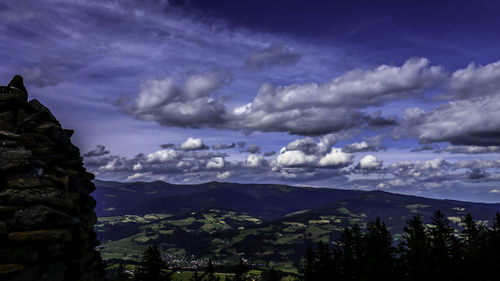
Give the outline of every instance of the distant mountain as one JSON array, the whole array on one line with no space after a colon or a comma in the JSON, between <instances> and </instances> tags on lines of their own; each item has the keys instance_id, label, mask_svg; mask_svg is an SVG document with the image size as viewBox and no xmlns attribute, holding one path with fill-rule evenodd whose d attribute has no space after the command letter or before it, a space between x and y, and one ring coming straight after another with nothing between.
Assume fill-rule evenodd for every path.
<instances>
[{"instance_id":1,"label":"distant mountain","mask_svg":"<svg viewBox=\"0 0 500 281\"><path fill-rule=\"evenodd\" d=\"M381 218L398 240L407 220L418 213L427 224L434 211L441 210L459 232L461 228L461 220L468 212L480 223L490 224L496 213L500 211L500 204L477 203L434 199L390 193L381 191L360 191L319 188L297 187L282 185L219 183L215 182L196 185L174 185L158 181L150 183L141 182L127 183L95 181L97 189L94 194L97 201L96 211L99 217L96 230L103 245L101 250L105 259L120 258L132 258L151 243L159 244L173 257L184 256L207 257L223 260L238 259L241 254L255 263L266 265L270 263L282 269L291 270L293 264L298 262L308 245L320 241L335 242L344 228L358 224L363 228L367 222Z\"/></svg>"},{"instance_id":2,"label":"distant mountain","mask_svg":"<svg viewBox=\"0 0 500 281\"><path fill-rule=\"evenodd\" d=\"M164 213L176 214L188 211L211 208L221 208L244 212L256 217L261 217L266 220L273 219L285 214L352 197L362 194L362 191L344 190L323 188L295 187L283 185L249 184L241 184L212 182L196 185L174 185L159 181L149 183L143 182L126 183L101 181L95 180L97 188L93 195L97 200L96 213L101 216L133 214Z\"/></svg>"},{"instance_id":3,"label":"distant mountain","mask_svg":"<svg viewBox=\"0 0 500 281\"><path fill-rule=\"evenodd\" d=\"M359 195L317 206L300 213L288 215L277 220L277 221L292 220L296 221L317 220L327 216L336 216L349 215L351 218L345 226L349 226L357 222L361 224L367 221L372 221L378 218L382 219L393 234L401 233L406 221L410 219L417 214L421 216L424 221L429 221L433 214L438 209L442 211L459 227L458 219L463 217L469 212L475 219L492 221L491 220L500 209L500 204L493 204L434 199L415 196L397 194L380 191L369 191Z\"/></svg>"}]
</instances>

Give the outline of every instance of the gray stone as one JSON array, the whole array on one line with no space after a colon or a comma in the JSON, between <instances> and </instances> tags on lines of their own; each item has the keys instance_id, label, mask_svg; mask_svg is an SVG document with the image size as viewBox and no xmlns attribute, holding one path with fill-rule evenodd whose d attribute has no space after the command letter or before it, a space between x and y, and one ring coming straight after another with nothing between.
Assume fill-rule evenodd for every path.
<instances>
[{"instance_id":1,"label":"gray stone","mask_svg":"<svg viewBox=\"0 0 500 281\"><path fill-rule=\"evenodd\" d=\"M21 124L24 120L29 118L30 116L25 110L21 109L17 112L17 114L16 119L18 124L16 125L18 126L22 126L22 124Z\"/></svg>"},{"instance_id":2,"label":"gray stone","mask_svg":"<svg viewBox=\"0 0 500 281\"><path fill-rule=\"evenodd\" d=\"M8 87L0 87L0 280L43 280L64 281L73 280L86 281L103 280L103 268L99 254L95 249L98 243L93 227L96 223L95 208L95 199L88 194L96 188L91 181L95 176L85 171L79 149L69 141L73 131L64 129L48 109L36 100L27 101L27 92L22 82L22 77L16 75Z\"/></svg>"},{"instance_id":3,"label":"gray stone","mask_svg":"<svg viewBox=\"0 0 500 281\"><path fill-rule=\"evenodd\" d=\"M39 125L35 128L34 127L34 131L40 133L44 133L49 130L53 128L58 128L58 127L55 123L51 122L45 122Z\"/></svg>"},{"instance_id":4,"label":"gray stone","mask_svg":"<svg viewBox=\"0 0 500 281\"><path fill-rule=\"evenodd\" d=\"M43 267L39 266L33 266L25 268L23 270L9 279L11 281L20 281L35 280L39 280L40 276L43 271Z\"/></svg>"},{"instance_id":5,"label":"gray stone","mask_svg":"<svg viewBox=\"0 0 500 281\"><path fill-rule=\"evenodd\" d=\"M0 130L12 131L14 127L14 125L9 122L4 121L0 120Z\"/></svg>"},{"instance_id":6,"label":"gray stone","mask_svg":"<svg viewBox=\"0 0 500 281\"><path fill-rule=\"evenodd\" d=\"M6 121L6 122L10 121L14 118L14 114L13 111L5 111L7 112L0 113L0 120Z\"/></svg>"},{"instance_id":7,"label":"gray stone","mask_svg":"<svg viewBox=\"0 0 500 281\"><path fill-rule=\"evenodd\" d=\"M0 101L15 102L16 102L16 105L27 100L27 93L23 92L20 90L14 87L4 86L0 86Z\"/></svg>"},{"instance_id":8,"label":"gray stone","mask_svg":"<svg viewBox=\"0 0 500 281\"><path fill-rule=\"evenodd\" d=\"M12 148L0 147L0 170L6 170L19 167L25 166L29 164L29 160L32 155L31 151L27 150L23 148Z\"/></svg>"},{"instance_id":9,"label":"gray stone","mask_svg":"<svg viewBox=\"0 0 500 281\"><path fill-rule=\"evenodd\" d=\"M9 188L32 188L37 187L40 185L40 181L39 177L34 176L30 175L25 175L27 176L8 177L6 186Z\"/></svg>"},{"instance_id":10,"label":"gray stone","mask_svg":"<svg viewBox=\"0 0 500 281\"><path fill-rule=\"evenodd\" d=\"M7 87L15 88L23 93L27 96L27 91L24 85L22 76L19 75L15 75L9 83Z\"/></svg>"},{"instance_id":11,"label":"gray stone","mask_svg":"<svg viewBox=\"0 0 500 281\"><path fill-rule=\"evenodd\" d=\"M64 229L45 229L41 230L35 230L27 231L13 232L9 233L8 238L10 241L18 243L25 243L29 244L36 243L46 244L51 243L70 243L72 240L72 235L68 230Z\"/></svg>"},{"instance_id":12,"label":"gray stone","mask_svg":"<svg viewBox=\"0 0 500 281\"><path fill-rule=\"evenodd\" d=\"M35 99L31 99L28 104L34 111L45 113L50 120L57 122L56 118L53 116L49 109L42 104L37 100Z\"/></svg>"},{"instance_id":13,"label":"gray stone","mask_svg":"<svg viewBox=\"0 0 500 281\"><path fill-rule=\"evenodd\" d=\"M0 222L0 236L3 236L7 234L7 224L5 222L1 221Z\"/></svg>"},{"instance_id":14,"label":"gray stone","mask_svg":"<svg viewBox=\"0 0 500 281\"><path fill-rule=\"evenodd\" d=\"M49 206L59 207L68 210L72 210L77 211L81 207L74 203L74 199L79 198L63 190L52 187L42 187L44 188L22 189L12 189L12 188L0 190L0 200L4 200L13 204L41 204Z\"/></svg>"},{"instance_id":15,"label":"gray stone","mask_svg":"<svg viewBox=\"0 0 500 281\"><path fill-rule=\"evenodd\" d=\"M45 227L67 226L71 226L78 225L80 221L76 218L70 216L62 212L46 206L42 205L36 205L22 210L18 210L14 215L14 226L24 229L29 229Z\"/></svg>"},{"instance_id":16,"label":"gray stone","mask_svg":"<svg viewBox=\"0 0 500 281\"><path fill-rule=\"evenodd\" d=\"M74 133L74 130L69 129L65 129L63 130L69 139L70 138L71 138Z\"/></svg>"},{"instance_id":17,"label":"gray stone","mask_svg":"<svg viewBox=\"0 0 500 281\"><path fill-rule=\"evenodd\" d=\"M20 142L11 140L0 140L0 146L4 147L8 147L12 148L15 147L20 147L23 145Z\"/></svg>"},{"instance_id":18,"label":"gray stone","mask_svg":"<svg viewBox=\"0 0 500 281\"><path fill-rule=\"evenodd\" d=\"M31 263L36 262L39 258L40 254L38 246L32 245L31 246L17 247L12 247L8 248L4 247L0 249L0 263L4 264L15 263L22 263L26 262Z\"/></svg>"},{"instance_id":19,"label":"gray stone","mask_svg":"<svg viewBox=\"0 0 500 281\"><path fill-rule=\"evenodd\" d=\"M4 264L0 265L0 276L4 274L11 274L15 272L18 272L24 269L24 266L21 264ZM29 279L24 279L27 280Z\"/></svg>"},{"instance_id":20,"label":"gray stone","mask_svg":"<svg viewBox=\"0 0 500 281\"><path fill-rule=\"evenodd\" d=\"M7 131L0 130L0 139L5 140L17 140L21 139L21 136L17 134Z\"/></svg>"},{"instance_id":21,"label":"gray stone","mask_svg":"<svg viewBox=\"0 0 500 281\"><path fill-rule=\"evenodd\" d=\"M1 206L0 204L0 220L6 220L12 217L13 214L17 211L23 208L23 206Z\"/></svg>"}]
</instances>

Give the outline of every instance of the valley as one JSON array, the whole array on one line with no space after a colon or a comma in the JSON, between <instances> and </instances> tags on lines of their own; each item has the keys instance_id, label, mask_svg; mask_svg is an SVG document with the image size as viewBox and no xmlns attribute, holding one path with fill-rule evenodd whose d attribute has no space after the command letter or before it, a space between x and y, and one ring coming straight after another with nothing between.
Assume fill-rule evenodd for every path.
<instances>
[{"instance_id":1,"label":"valley","mask_svg":"<svg viewBox=\"0 0 500 281\"><path fill-rule=\"evenodd\" d=\"M241 257L254 268L272 267L287 272L294 272L309 245L313 245L320 241L331 244L336 242L344 228L359 225L363 230L369 222L379 218L385 222L397 244L407 220L418 213L427 224L435 210L441 210L458 233L462 227L462 220L468 212L481 224L488 225L500 209L500 204L491 204L432 199L377 191L360 191L298 187L279 185L263 185L220 183L215 182L198 185L174 185L161 182L145 183L126 183L95 181L97 189L94 195L97 200L96 212L99 217L95 228L101 243L100 250L104 259L111 263L123 260L133 263L149 245L156 244L163 250L166 261L178 268L195 269L204 267L210 258L217 265L236 263Z\"/></svg>"}]
</instances>

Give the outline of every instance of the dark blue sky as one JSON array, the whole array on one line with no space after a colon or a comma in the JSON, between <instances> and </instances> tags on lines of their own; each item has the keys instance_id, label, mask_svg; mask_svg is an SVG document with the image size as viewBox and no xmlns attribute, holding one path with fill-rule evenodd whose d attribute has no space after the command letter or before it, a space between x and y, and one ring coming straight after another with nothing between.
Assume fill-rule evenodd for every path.
<instances>
[{"instance_id":1,"label":"dark blue sky","mask_svg":"<svg viewBox=\"0 0 500 281\"><path fill-rule=\"evenodd\" d=\"M500 3L496 1L312 1L230 1L209 1L172 1L176 5L190 11L194 10L213 19L226 20L230 25L264 32L286 34L302 40L334 46L343 45L354 53L364 53L373 54L373 61L389 63L404 62L408 56L423 56L435 61L440 61L448 67L459 67L473 60L478 63L485 64L498 57L498 50L500 18L497 14L500 10Z\"/></svg>"},{"instance_id":2,"label":"dark blue sky","mask_svg":"<svg viewBox=\"0 0 500 281\"><path fill-rule=\"evenodd\" d=\"M500 54L500 4L494 1L134 1L76 1L46 0L0 2L0 79L7 83L14 74L23 74L30 96L48 105L66 127L77 130L72 139L83 151L87 168L100 178L126 181L159 179L179 183L218 181L279 183L359 189L377 189L442 198L495 202L500 201Z\"/></svg>"}]
</instances>

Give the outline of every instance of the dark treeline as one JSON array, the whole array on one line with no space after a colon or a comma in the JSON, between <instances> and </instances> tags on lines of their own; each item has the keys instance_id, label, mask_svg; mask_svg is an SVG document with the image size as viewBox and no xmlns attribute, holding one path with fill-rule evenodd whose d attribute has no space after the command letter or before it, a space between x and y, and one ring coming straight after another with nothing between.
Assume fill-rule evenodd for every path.
<instances>
[{"instance_id":1,"label":"dark treeline","mask_svg":"<svg viewBox=\"0 0 500 281\"><path fill-rule=\"evenodd\" d=\"M408 221L399 244L394 245L392 237L385 224L378 219L367 224L367 228L363 232L358 225L345 229L336 245L332 249L325 244L320 242L315 250L309 247L305 255L299 271L303 281L383 280L409 280L413 281L430 280L473 280L478 281L499 280L500 256L500 216L498 212L491 228L475 222L469 213L462 221L463 230L457 233L449 221L440 211L436 211L430 222L430 226L425 225L418 215Z\"/></svg>"}]
</instances>

